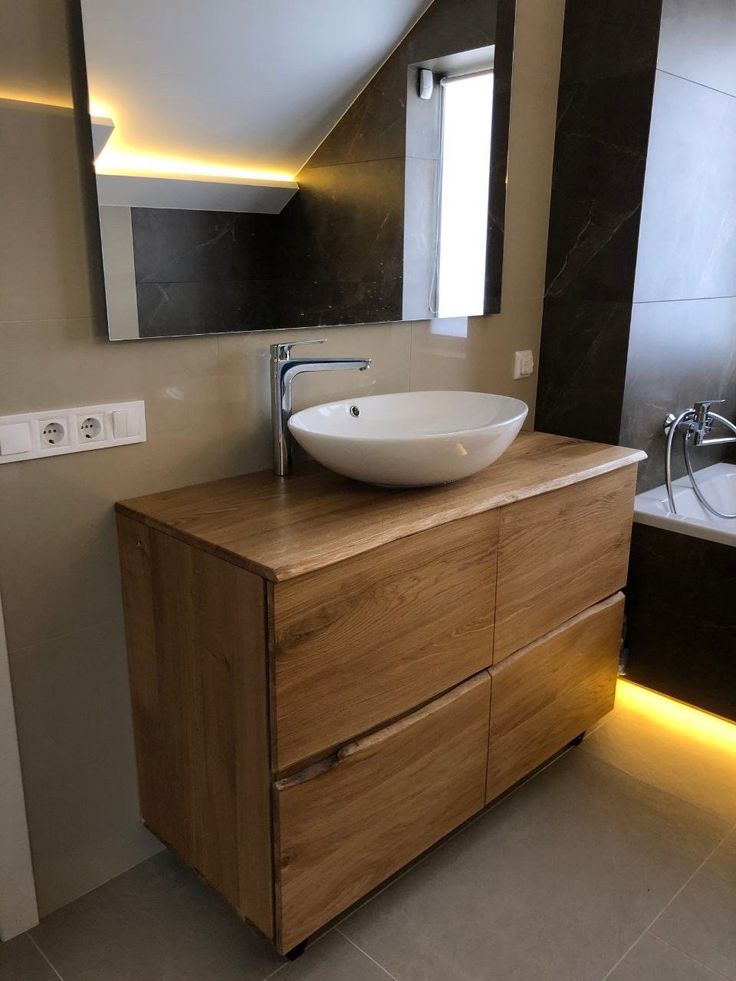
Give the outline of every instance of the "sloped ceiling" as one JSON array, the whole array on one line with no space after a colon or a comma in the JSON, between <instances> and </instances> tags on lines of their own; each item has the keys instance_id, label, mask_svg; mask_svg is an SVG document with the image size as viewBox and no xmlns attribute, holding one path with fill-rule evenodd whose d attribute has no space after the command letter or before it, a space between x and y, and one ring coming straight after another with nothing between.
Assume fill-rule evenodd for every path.
<instances>
[{"instance_id":1,"label":"sloped ceiling","mask_svg":"<svg viewBox=\"0 0 736 981\"><path fill-rule=\"evenodd\" d=\"M82 0L84 33L92 113L112 116L116 128L110 143L112 152L163 155L294 176L404 35L430 5L432 0Z\"/></svg>"}]
</instances>

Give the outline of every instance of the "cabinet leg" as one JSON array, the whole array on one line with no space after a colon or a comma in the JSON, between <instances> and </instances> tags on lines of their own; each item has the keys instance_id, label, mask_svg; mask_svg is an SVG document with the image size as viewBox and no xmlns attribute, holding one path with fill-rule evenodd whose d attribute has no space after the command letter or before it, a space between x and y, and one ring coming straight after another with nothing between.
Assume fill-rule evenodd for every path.
<instances>
[{"instance_id":1,"label":"cabinet leg","mask_svg":"<svg viewBox=\"0 0 736 981\"><path fill-rule=\"evenodd\" d=\"M308 943L308 939L305 939L285 954L286 958L290 961L295 961L303 954L306 949Z\"/></svg>"},{"instance_id":2,"label":"cabinet leg","mask_svg":"<svg viewBox=\"0 0 736 981\"><path fill-rule=\"evenodd\" d=\"M583 741L586 735L586 731L583 731L574 738L571 741L569 745L574 746L579 746Z\"/></svg>"}]
</instances>

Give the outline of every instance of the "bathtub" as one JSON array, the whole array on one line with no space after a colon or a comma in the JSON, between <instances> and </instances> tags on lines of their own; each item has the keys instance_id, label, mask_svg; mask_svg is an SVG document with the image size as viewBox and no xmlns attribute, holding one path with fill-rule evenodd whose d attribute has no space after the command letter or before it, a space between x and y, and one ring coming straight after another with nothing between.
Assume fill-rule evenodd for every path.
<instances>
[{"instance_id":1,"label":"bathtub","mask_svg":"<svg viewBox=\"0 0 736 981\"><path fill-rule=\"evenodd\" d=\"M673 488L678 515L670 515L665 485L636 496L627 595L626 675L633 681L736 722L736 549L736 519L721 519L708 513L699 503L686 476L675 481ZM696 472L697 483L706 499L719 510L736 513L736 465L720 463Z\"/></svg>"},{"instance_id":2,"label":"bathtub","mask_svg":"<svg viewBox=\"0 0 736 981\"><path fill-rule=\"evenodd\" d=\"M689 479L686 475L672 483L678 515L670 514L665 484L640 494L635 497L635 521L640 524L676 532L683 535L736 547L736 519L721 519L707 512L698 501L691 487ZM701 492L712 506L723 512L736 513L736 464L719 463L696 472L696 479Z\"/></svg>"}]
</instances>

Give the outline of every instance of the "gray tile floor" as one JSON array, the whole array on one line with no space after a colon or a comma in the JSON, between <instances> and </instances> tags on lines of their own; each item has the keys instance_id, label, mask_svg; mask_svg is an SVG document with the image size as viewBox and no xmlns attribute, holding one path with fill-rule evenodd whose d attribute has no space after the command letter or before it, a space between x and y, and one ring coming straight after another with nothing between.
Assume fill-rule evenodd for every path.
<instances>
[{"instance_id":1,"label":"gray tile floor","mask_svg":"<svg viewBox=\"0 0 736 981\"><path fill-rule=\"evenodd\" d=\"M421 861L314 943L297 963L286 963L172 856L164 852L49 917L32 932L0 947L0 981L259 981L276 976L282 981L565 981L736 981L736 738L730 747L657 721L624 703L580 748L568 752Z\"/></svg>"}]
</instances>

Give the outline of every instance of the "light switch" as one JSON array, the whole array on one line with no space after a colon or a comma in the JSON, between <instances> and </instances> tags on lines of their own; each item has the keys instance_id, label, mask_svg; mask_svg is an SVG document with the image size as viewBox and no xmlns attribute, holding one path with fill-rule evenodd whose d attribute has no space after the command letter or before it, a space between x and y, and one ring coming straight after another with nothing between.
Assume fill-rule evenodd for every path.
<instances>
[{"instance_id":1,"label":"light switch","mask_svg":"<svg viewBox=\"0 0 736 981\"><path fill-rule=\"evenodd\" d=\"M532 350L526 350L522 351L515 351L514 360L513 379L519 379L531 376L534 371L534 356Z\"/></svg>"},{"instance_id":2,"label":"light switch","mask_svg":"<svg viewBox=\"0 0 736 981\"><path fill-rule=\"evenodd\" d=\"M128 413L124 410L116 410L112 412L113 432L114 439L121 439L133 434L129 432L128 421Z\"/></svg>"},{"instance_id":3,"label":"light switch","mask_svg":"<svg viewBox=\"0 0 736 981\"><path fill-rule=\"evenodd\" d=\"M29 423L15 423L11 424L0 425L0 455L5 456L31 452L32 448L31 430Z\"/></svg>"}]
</instances>

